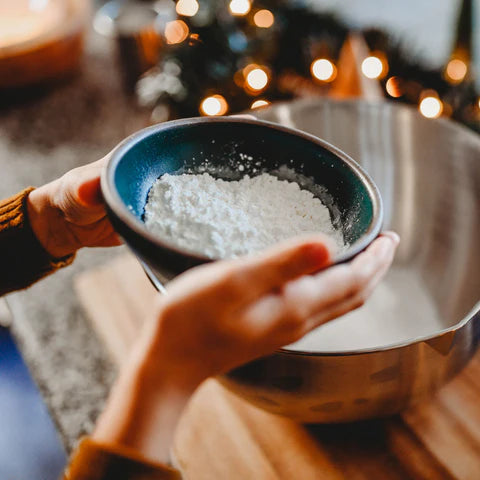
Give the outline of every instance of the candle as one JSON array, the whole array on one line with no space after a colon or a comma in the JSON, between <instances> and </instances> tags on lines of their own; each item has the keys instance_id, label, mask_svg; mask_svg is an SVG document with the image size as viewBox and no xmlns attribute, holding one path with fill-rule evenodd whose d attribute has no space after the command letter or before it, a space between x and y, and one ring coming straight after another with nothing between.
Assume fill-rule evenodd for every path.
<instances>
[{"instance_id":1,"label":"candle","mask_svg":"<svg viewBox=\"0 0 480 480\"><path fill-rule=\"evenodd\" d=\"M60 24L65 19L67 12L66 2L59 0L16 0L14 1L0 1L0 48L4 48L33 39L50 31Z\"/></svg>"}]
</instances>

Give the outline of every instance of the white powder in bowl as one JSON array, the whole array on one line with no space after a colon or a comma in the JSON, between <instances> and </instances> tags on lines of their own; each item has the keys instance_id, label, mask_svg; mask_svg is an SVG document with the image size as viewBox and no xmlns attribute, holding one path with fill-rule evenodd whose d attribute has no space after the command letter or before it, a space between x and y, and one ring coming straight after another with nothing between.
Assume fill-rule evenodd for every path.
<instances>
[{"instance_id":1,"label":"white powder in bowl","mask_svg":"<svg viewBox=\"0 0 480 480\"><path fill-rule=\"evenodd\" d=\"M304 190L295 182L286 181L266 173L253 177L246 176L238 181L228 181L213 178L209 173L200 174L164 175L155 182L150 191L145 209L144 218L147 228L168 242L181 248L212 258L233 258L261 250L278 242L297 235L317 233L321 232L333 239L339 250L345 248L342 233L333 227L328 208L308 190Z\"/></svg>"}]
</instances>

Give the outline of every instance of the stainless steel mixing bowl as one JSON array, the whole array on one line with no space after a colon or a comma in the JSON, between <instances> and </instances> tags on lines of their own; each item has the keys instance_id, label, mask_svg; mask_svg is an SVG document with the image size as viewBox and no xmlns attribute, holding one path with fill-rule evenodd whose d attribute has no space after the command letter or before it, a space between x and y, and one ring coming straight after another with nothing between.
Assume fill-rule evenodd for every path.
<instances>
[{"instance_id":1,"label":"stainless steel mixing bowl","mask_svg":"<svg viewBox=\"0 0 480 480\"><path fill-rule=\"evenodd\" d=\"M385 322L405 322L408 314L410 324L418 325L418 334L396 343L352 351L298 352L283 350L234 370L221 380L226 387L262 408L306 422L342 422L392 414L428 397L462 369L475 352L480 336L480 137L462 126L444 119L432 120L424 118L411 108L385 103L372 104L359 101L308 100L273 107L258 113L261 118L304 130L326 140L349 154L368 171L381 191L385 210L384 226L398 232L402 239L393 268L385 280L394 290L399 306L385 314ZM411 306L420 285L424 289L436 313ZM435 315L438 328L434 331L425 330L426 315ZM397 282L399 273L404 281Z\"/></svg>"},{"instance_id":2,"label":"stainless steel mixing bowl","mask_svg":"<svg viewBox=\"0 0 480 480\"><path fill-rule=\"evenodd\" d=\"M370 173L380 190L384 201L384 226L400 233L402 240L393 267L384 282L397 299L396 308L386 309L378 322L393 325L408 321L418 332L411 337L371 348L322 352L282 350L237 369L220 379L229 389L264 409L305 422L344 422L392 414L428 397L461 370L476 351L480 335L480 137L462 126L443 119L433 120L422 118L415 109L383 102L375 104L358 101L307 100L278 105L256 113L259 118L304 130L337 146L355 159ZM427 310L416 302L420 287L433 307ZM152 282L162 291L161 281L146 267ZM378 289L371 301L381 300L382 290ZM431 329L432 319L439 326Z\"/></svg>"}]
</instances>

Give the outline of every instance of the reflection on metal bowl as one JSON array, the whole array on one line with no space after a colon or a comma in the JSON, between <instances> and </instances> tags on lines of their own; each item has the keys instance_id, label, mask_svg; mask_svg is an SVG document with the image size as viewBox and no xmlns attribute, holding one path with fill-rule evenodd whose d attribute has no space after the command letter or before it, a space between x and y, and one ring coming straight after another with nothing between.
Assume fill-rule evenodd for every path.
<instances>
[{"instance_id":1,"label":"reflection on metal bowl","mask_svg":"<svg viewBox=\"0 0 480 480\"><path fill-rule=\"evenodd\" d=\"M398 232L402 239L394 265L382 286L396 297L390 308L380 305L385 299L380 290L370 301L380 306L356 314L355 322L364 322L365 328L385 328L384 336L358 346L357 335L337 340L342 347L307 350L288 348L232 371L220 380L229 389L265 409L304 422L342 422L393 414L428 397L461 370L475 352L480 336L480 191L480 136L448 120L426 120L413 109L386 103L372 104L355 101L309 100L274 106L257 113L259 117L307 131L337 146L358 161L372 176L382 194L385 212L384 226ZM387 336L390 331L402 331L403 326L408 335ZM332 324L319 328L315 335L320 336L322 329L331 328ZM362 329L350 320L342 319L354 328ZM311 346L315 339L303 344Z\"/></svg>"}]
</instances>

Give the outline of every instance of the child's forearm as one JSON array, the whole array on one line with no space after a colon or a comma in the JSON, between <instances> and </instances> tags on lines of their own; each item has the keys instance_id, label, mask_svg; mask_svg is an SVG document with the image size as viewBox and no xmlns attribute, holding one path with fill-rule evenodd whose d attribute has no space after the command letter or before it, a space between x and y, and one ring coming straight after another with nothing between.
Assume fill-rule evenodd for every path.
<instances>
[{"instance_id":1,"label":"child's forearm","mask_svg":"<svg viewBox=\"0 0 480 480\"><path fill-rule=\"evenodd\" d=\"M162 359L162 355L149 342L153 335L145 335L146 341L140 341L124 367L111 393L107 405L98 422L92 437L94 441L133 448L145 457L154 461L166 463L169 459L169 453L177 423L189 399L203 378L188 369L171 369L168 358Z\"/></svg>"}]
</instances>

